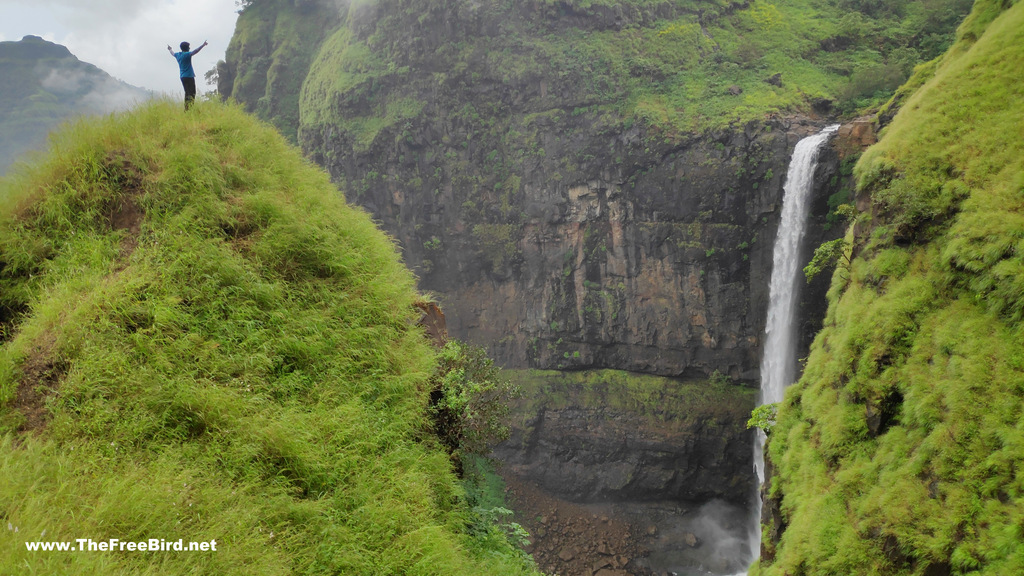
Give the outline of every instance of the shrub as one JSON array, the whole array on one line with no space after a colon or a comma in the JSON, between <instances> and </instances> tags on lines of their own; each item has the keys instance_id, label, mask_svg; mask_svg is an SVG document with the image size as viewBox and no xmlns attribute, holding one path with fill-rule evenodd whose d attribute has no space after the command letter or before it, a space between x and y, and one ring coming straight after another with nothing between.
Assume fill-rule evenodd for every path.
<instances>
[{"instance_id":1,"label":"shrub","mask_svg":"<svg viewBox=\"0 0 1024 576\"><path fill-rule=\"evenodd\" d=\"M486 455L494 443L506 439L510 431L503 421L509 410L509 402L518 395L518 389L507 379L501 377L499 368L495 366L483 348L451 339L441 350L438 361L438 370L433 379L430 400L430 412L436 434L448 452L461 476L463 458L469 454Z\"/></svg>"}]
</instances>

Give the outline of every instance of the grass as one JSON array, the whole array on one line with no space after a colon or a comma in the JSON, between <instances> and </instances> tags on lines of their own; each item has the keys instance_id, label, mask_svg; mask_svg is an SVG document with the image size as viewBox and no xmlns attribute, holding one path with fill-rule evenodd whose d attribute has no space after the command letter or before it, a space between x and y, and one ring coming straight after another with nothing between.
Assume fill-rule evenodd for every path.
<instances>
[{"instance_id":1,"label":"grass","mask_svg":"<svg viewBox=\"0 0 1024 576\"><path fill-rule=\"evenodd\" d=\"M505 86L516 93L541 80L549 85L547 93L530 97L536 108L595 107L599 113L612 112L623 121L641 121L670 139L762 118L765 114L807 111L815 99L829 99L845 114L882 103L908 76L916 63L938 56L952 42L952 29L971 5L965 0L865 4L850 0L821 1L793 0L761 1L739 7L728 2L638 1L616 2L616 25L602 23L611 13L608 2L538 3L530 7L494 0L475 6L473 17L484 19L494 32L446 31L444 41L438 41L435 27L446 26L432 3L381 2L377 18L353 13L321 47L310 69L301 99L303 131L325 122L346 124L334 111L358 105L343 116L384 116L390 100L410 97L435 99L449 96L443 89L467 89L492 83ZM237 37L245 36L261 22L254 7L242 12ZM742 89L740 96L729 93L732 85ZM782 82L765 82L780 73Z\"/></svg>"},{"instance_id":2,"label":"grass","mask_svg":"<svg viewBox=\"0 0 1024 576\"><path fill-rule=\"evenodd\" d=\"M277 132L230 106L202 102L186 115L174 102L156 102L129 113L76 123L53 136L48 156L3 182L0 198L0 318L3 322L0 378L0 516L10 529L0 545L0 573L123 574L522 574L532 569L505 539L472 536L470 505L427 421L427 382L435 367L435 353L419 330L413 328L414 279L399 260L394 245L361 210L346 205L326 175L310 166ZM26 540L69 541L78 538L218 540L217 553L28 553Z\"/></svg>"},{"instance_id":3,"label":"grass","mask_svg":"<svg viewBox=\"0 0 1024 576\"><path fill-rule=\"evenodd\" d=\"M871 194L872 209L846 237L859 248L847 275L834 275L825 327L815 341L802 380L787 393L768 449L778 472L771 491L781 499L787 527L771 561L766 561L757 574L1012 574L1024 571L1024 485L1018 468L1024 456L1024 269L1024 171L1023 158L1024 94L1016 73L1024 59L1024 5L980 0L958 33L959 41L904 95L900 111L855 168L861 190Z\"/></svg>"}]
</instances>

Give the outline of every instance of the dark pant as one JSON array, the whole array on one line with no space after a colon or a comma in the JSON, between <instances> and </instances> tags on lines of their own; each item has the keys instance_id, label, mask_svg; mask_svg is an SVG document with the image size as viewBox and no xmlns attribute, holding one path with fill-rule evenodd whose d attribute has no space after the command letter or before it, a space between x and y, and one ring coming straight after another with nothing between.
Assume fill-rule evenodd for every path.
<instances>
[{"instance_id":1,"label":"dark pant","mask_svg":"<svg viewBox=\"0 0 1024 576\"><path fill-rule=\"evenodd\" d=\"M196 85L194 77L185 78L184 76L181 80L185 93L185 99L184 103L186 111L190 108L196 96Z\"/></svg>"}]
</instances>

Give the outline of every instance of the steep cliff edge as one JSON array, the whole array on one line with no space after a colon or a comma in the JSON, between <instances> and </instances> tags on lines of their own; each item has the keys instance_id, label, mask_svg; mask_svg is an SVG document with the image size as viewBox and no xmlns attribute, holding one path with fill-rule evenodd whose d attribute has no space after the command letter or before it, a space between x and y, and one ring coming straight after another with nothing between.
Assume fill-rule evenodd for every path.
<instances>
[{"instance_id":1,"label":"steep cliff edge","mask_svg":"<svg viewBox=\"0 0 1024 576\"><path fill-rule=\"evenodd\" d=\"M745 523L757 480L753 474L752 432L745 425L757 397L757 390L733 385L720 376L708 381L688 381L611 370L563 371L515 370L509 372L526 394L514 405L511 437L494 450L522 523L531 529L531 550L538 564L551 574L585 574L605 566L623 569L630 574L701 573L734 573L746 567Z\"/></svg>"},{"instance_id":2,"label":"steep cliff edge","mask_svg":"<svg viewBox=\"0 0 1024 576\"><path fill-rule=\"evenodd\" d=\"M1024 3L979 0L958 33L959 40L941 60L922 66L877 145L868 150L858 163L859 205L865 210L848 232L853 262L842 261L833 278L826 324L814 343L802 380L788 392L768 445L775 472L771 486L772 530L766 534L759 574L1017 574L1024 571L1024 419L1024 162L1024 88L1018 76L1024 61Z\"/></svg>"},{"instance_id":3,"label":"steep cliff edge","mask_svg":"<svg viewBox=\"0 0 1024 576\"><path fill-rule=\"evenodd\" d=\"M485 344L505 366L545 368L614 368L673 376L706 377L716 369L740 379L756 380L775 215L791 146L818 122L810 117L878 98L914 61L941 46L941 30L949 30L964 2L942 2L943 10L913 19L901 9L865 9L853 17L843 2L813 8L806 2L763 4L668 1L473 2L454 0L352 2L254 1L241 15L219 88L283 124L268 107L287 100L300 112L294 136L307 154L342 183L350 199L368 208L400 242L423 287L443 298L452 334ZM301 96L273 89L282 72L303 79ZM304 11L317 20L300 40L288 27ZM812 15L821 26L799 24ZM902 33L886 34L898 22Z\"/></svg>"},{"instance_id":4,"label":"steep cliff edge","mask_svg":"<svg viewBox=\"0 0 1024 576\"><path fill-rule=\"evenodd\" d=\"M734 386L721 379L716 382L683 382L666 378L613 371L513 371L513 378L526 393L513 409L512 437L494 450L507 472L529 479L553 495L577 502L637 501L671 501L702 502L717 498L745 505L753 491L751 433L745 425L756 399L756 390Z\"/></svg>"}]
</instances>

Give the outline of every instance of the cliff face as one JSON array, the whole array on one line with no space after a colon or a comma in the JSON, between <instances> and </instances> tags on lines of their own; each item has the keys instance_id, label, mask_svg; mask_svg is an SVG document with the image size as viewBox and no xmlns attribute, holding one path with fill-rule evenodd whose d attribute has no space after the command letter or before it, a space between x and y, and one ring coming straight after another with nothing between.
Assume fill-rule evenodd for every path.
<instances>
[{"instance_id":1,"label":"cliff face","mask_svg":"<svg viewBox=\"0 0 1024 576\"><path fill-rule=\"evenodd\" d=\"M756 390L731 386L723 381L682 383L671 379L609 371L556 372L552 371L514 371L513 378L524 390L526 396L515 405L511 438L494 450L506 473L531 480L550 494L576 502L646 502L667 501L702 502L717 498L746 505L754 490L751 433L745 426L756 399Z\"/></svg>"},{"instance_id":2,"label":"cliff face","mask_svg":"<svg viewBox=\"0 0 1024 576\"><path fill-rule=\"evenodd\" d=\"M1017 74L1024 61L1024 4L982 0L960 28L957 43L942 59L923 67L898 99L901 109L882 112L891 122L857 163L858 205L863 211L848 232L849 251L833 277L825 325L814 341L802 379L787 394L767 447L774 466L765 522L768 526L759 574L1016 574L1024 571L1024 507L1022 415L1024 287L1024 163L1024 144L1024 91Z\"/></svg>"},{"instance_id":3,"label":"cliff face","mask_svg":"<svg viewBox=\"0 0 1024 576\"><path fill-rule=\"evenodd\" d=\"M494 356L506 366L548 368L610 367L658 374L705 377L716 369L735 378L756 380L776 212L792 145L824 120L811 119L866 95L835 62L841 56L898 74L897 54L924 54L925 48L891 52L914 41L892 40L877 31L900 16L864 15L881 27L853 38L837 28L845 12L832 6L818 15L837 29L789 26L809 8L800 4L758 9L729 1L706 7L682 2L469 2L449 0L384 0L360 3L266 0L244 9L221 76L220 92L238 98L294 135L307 155L330 172L352 201L367 207L398 240L424 288L440 294L453 335L488 344ZM795 49L807 43L827 46L821 52ZM302 94L276 87L296 84L301 77Z\"/></svg>"},{"instance_id":4,"label":"cliff face","mask_svg":"<svg viewBox=\"0 0 1024 576\"><path fill-rule=\"evenodd\" d=\"M602 8L554 17L536 5L512 12L460 3L426 3L413 13L414 3L383 2L344 8L342 20L332 20L326 3L283 4L271 12L269 4L247 8L221 77L223 89L262 110L282 98L271 86L287 69L294 78L306 60L297 57L288 67L270 39L305 10L321 23L342 22L318 45L298 102L301 115L297 137L306 153L341 182L350 200L367 207L398 241L425 289L440 293L452 334L485 344L505 366L547 368L616 368L657 374L705 377L716 369L735 378L756 380L776 215L788 158L797 138L814 129L815 120L778 117L724 125L695 136L653 118L637 120L616 105L618 98L631 98L638 82L657 80L636 63L625 71L597 69L559 42L546 44L539 39L545 30L567 37L603 34L612 46L640 33L654 43L669 41L657 29L694 18L678 6ZM787 94L797 86L777 86L760 81L755 85ZM688 54L694 67L703 49ZM616 47L634 59L642 52Z\"/></svg>"},{"instance_id":5,"label":"cliff face","mask_svg":"<svg viewBox=\"0 0 1024 576\"><path fill-rule=\"evenodd\" d=\"M793 140L784 130L752 126L749 130L719 134L718 140L649 148L650 135L638 129L626 135L598 135L591 124L556 115L538 137L546 154L523 161L522 175L510 175L518 190L498 190L501 199L477 188L461 189L441 182L441 188L412 190L393 184L404 173L427 173L433 165L433 153L417 153L417 144L404 141L371 147L365 156L315 155L336 175L357 173L360 161L381 170L382 177L358 196L405 248L405 258L420 273L422 287L442 294L452 334L489 343L494 356L507 366L553 368L604 367L667 375L703 376L717 369L734 377L756 378L777 206L781 200L781 183ZM415 131L429 139L446 134L456 142L466 137L464 129L441 118ZM449 153L467 167L486 162L486 147L469 146ZM566 157L581 154L589 157L570 180L559 173ZM562 128L578 133L572 139L556 136Z\"/></svg>"}]
</instances>

